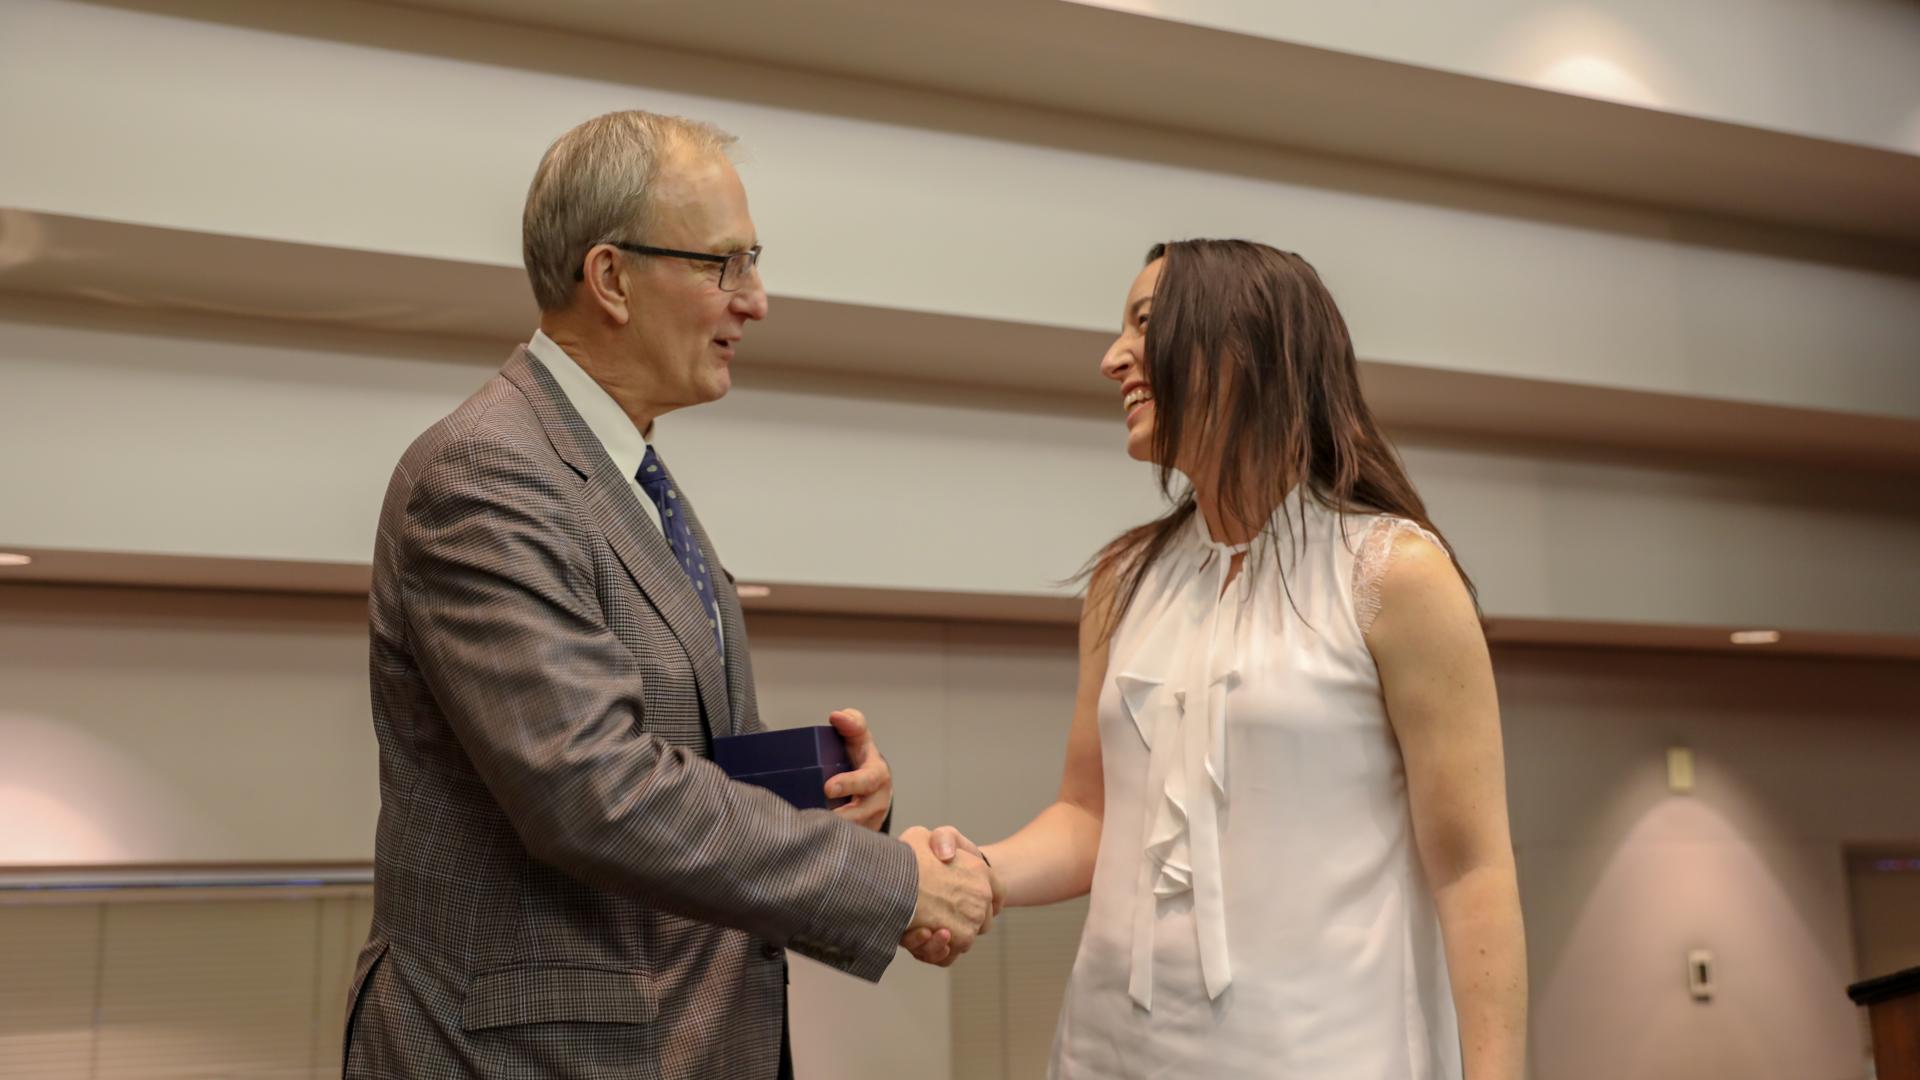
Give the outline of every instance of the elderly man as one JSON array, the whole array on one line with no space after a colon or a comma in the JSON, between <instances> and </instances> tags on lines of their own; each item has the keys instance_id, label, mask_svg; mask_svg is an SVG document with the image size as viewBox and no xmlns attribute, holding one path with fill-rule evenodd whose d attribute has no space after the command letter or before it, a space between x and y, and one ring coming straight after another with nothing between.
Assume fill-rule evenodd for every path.
<instances>
[{"instance_id":1,"label":"elderly man","mask_svg":"<svg viewBox=\"0 0 1920 1080\"><path fill-rule=\"evenodd\" d=\"M485 386L411 445L395 470L378 525L371 604L371 684L382 788L372 931L357 965L347 1030L346 1074L356 1077L532 1077L766 1078L792 1074L784 1026L787 947L864 979L877 980L908 930L937 932L964 948L991 918L991 874L977 858L935 859L918 829L901 843L879 832L891 802L891 776L857 710L833 714L857 769L832 780L828 794L855 796L839 812L796 811L766 791L732 781L709 760L710 737L761 729L738 598L690 500L647 437L657 416L723 397L746 326L768 314L744 188L724 152L732 139L706 124L626 111L584 122L550 147L533 180L524 212L524 260L542 313L540 329Z\"/></svg>"}]
</instances>

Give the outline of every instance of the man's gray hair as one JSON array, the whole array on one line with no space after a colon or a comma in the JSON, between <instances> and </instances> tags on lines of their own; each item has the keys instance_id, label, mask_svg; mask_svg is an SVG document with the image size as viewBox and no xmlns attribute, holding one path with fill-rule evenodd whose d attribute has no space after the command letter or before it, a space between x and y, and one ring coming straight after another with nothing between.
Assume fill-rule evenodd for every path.
<instances>
[{"instance_id":1,"label":"man's gray hair","mask_svg":"<svg viewBox=\"0 0 1920 1080\"><path fill-rule=\"evenodd\" d=\"M723 155L736 138L708 123L634 110L604 114L580 124L555 141L543 157L529 190L523 214L523 258L538 305L546 312L568 305L587 250L606 240L641 244L649 228L653 188L663 165L675 149Z\"/></svg>"}]
</instances>

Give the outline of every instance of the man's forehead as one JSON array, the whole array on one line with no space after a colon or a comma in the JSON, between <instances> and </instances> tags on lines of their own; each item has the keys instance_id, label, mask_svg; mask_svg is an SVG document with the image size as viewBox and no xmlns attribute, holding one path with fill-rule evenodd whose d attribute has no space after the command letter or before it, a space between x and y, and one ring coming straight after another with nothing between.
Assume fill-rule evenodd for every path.
<instances>
[{"instance_id":1,"label":"man's forehead","mask_svg":"<svg viewBox=\"0 0 1920 1080\"><path fill-rule=\"evenodd\" d=\"M656 235L670 235L678 241L707 250L744 250L757 242L744 202L742 188L724 158L703 163L674 162L663 168L655 186Z\"/></svg>"},{"instance_id":2,"label":"man's forehead","mask_svg":"<svg viewBox=\"0 0 1920 1080\"><path fill-rule=\"evenodd\" d=\"M689 199L731 192L740 189L740 181L730 162L724 155L682 149L669 151L660 165L654 183L656 190Z\"/></svg>"}]
</instances>

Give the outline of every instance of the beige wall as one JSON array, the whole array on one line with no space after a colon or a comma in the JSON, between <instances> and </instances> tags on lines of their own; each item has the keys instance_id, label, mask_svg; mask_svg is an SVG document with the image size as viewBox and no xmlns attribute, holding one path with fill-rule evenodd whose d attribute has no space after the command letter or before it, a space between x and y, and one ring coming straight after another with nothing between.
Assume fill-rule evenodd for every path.
<instances>
[{"instance_id":1,"label":"beige wall","mask_svg":"<svg viewBox=\"0 0 1920 1080\"><path fill-rule=\"evenodd\" d=\"M1511 810L1529 925L1536 1075L1542 1078L1847 1077L1861 1074L1858 1028L1843 988L1857 976L1847 910L1846 844L1911 842L1920 837L1920 802L1913 794L1920 761L1920 667L1711 657L1503 650L1497 660L1510 759ZM1720 992L1711 1003L1694 1003L1685 991L1685 955L1694 947L1713 950ZM1692 748L1698 787L1690 797L1667 792L1664 750L1674 744Z\"/></svg>"},{"instance_id":2,"label":"beige wall","mask_svg":"<svg viewBox=\"0 0 1920 1080\"><path fill-rule=\"evenodd\" d=\"M354 887L257 897L206 895L186 900L160 890L54 903L0 904L0 1080L197 1080L215 1076L263 1080L329 1080L340 1076L343 1006L353 964L372 914L364 888Z\"/></svg>"},{"instance_id":3,"label":"beige wall","mask_svg":"<svg viewBox=\"0 0 1920 1080\"><path fill-rule=\"evenodd\" d=\"M1399 0L1359 5L1280 0L1073 0L1082 3L1639 105L1838 140L1920 152L1920 69L1911 61L1920 48L1920 14L1902 0L1691 0L1683 5L1651 0L1615 0L1578 4L1545 4L1523 0L1468 0L1441 5Z\"/></svg>"},{"instance_id":4,"label":"beige wall","mask_svg":"<svg viewBox=\"0 0 1920 1080\"><path fill-rule=\"evenodd\" d=\"M1769 1080L1859 1076L1859 1031L1843 987L1856 976L1843 846L1920 844L1920 808L1910 791L1920 760L1920 669L1905 665L1503 648L1497 657L1508 743L1514 832L1529 923L1536 1080L1733 1076ZM0 860L323 859L367 857L376 805L372 740L364 698L364 634L358 604L336 600L18 587L0 588L0 744L29 751L0 757L0 793L10 823ZM983 839L1004 835L1052 797L1058 778L1075 667L1072 632L1061 628L777 616L752 620L764 716L777 727L810 722L842 704L866 707L900 778L899 823L953 821ZM802 1061L833 1062L834 1076L1036 1076L1075 943L1080 906L1012 913L951 976L902 961L877 988L801 963L794 975ZM1721 991L1710 1004L1687 999L1683 958L1689 948L1713 949ZM1694 750L1699 784L1691 797L1666 792L1663 751L1676 743ZM886 1034L860 1042L838 1034L876 1018Z\"/></svg>"},{"instance_id":5,"label":"beige wall","mask_svg":"<svg viewBox=\"0 0 1920 1080\"><path fill-rule=\"evenodd\" d=\"M282 242L329 251L390 253L513 272L520 201L537 156L555 134L595 111L639 105L703 115L737 131L779 321L782 301L819 300L912 321L915 313L1104 332L1146 244L1170 236L1244 233L1308 253L1336 290L1364 356L1444 380L1461 371L1540 379L1572 397L1602 387L1884 419L1920 417L1920 278L1910 244L1829 237L918 90L355 0L16 0L0 9L0 206ZM204 558L365 563L380 493L401 448L496 368L509 342L349 331L254 317L256 294L229 283L214 311L135 315L100 303L0 294L0 547ZM977 380L962 356L941 385L818 373L755 351L750 335L729 400L663 423L663 441L743 577L816 586L1027 596L1052 592L1097 543L1156 506L1148 478L1119 453L1119 418L1094 370L1096 348L1035 360L1088 387L1083 401ZM1906 637L1920 633L1920 499L1906 479L1668 457L1622 460L1590 447L1451 441L1401 431L1413 475L1480 578L1490 615L1512 619L1780 629ZM1300 10L1288 18L1305 41L1385 55L1426 42L1414 62L1473 67L1432 24ZM1859 44L1899 40L1907 14L1831 5L1769 5L1754 40L1803 37L1817 24ZM1705 39L1625 0L1605 9L1704 64ZM58 259L12 214L0 222L0 267ZM862 340L870 374L892 348L923 377L931 343ZM434 309L448 297L395 280L388 314ZM1184 19L1247 19L1253 5L1150 5ZM1477 4L1460 24L1508 26L1530 4ZM1008 258L1008 236L1046 259ZM821 329L823 355L854 346ZM982 506L1023 526L994 529Z\"/></svg>"},{"instance_id":6,"label":"beige wall","mask_svg":"<svg viewBox=\"0 0 1920 1080\"><path fill-rule=\"evenodd\" d=\"M1902 848L1868 848L1874 853L1857 855L1851 861L1849 894L1853 920L1856 969L1861 978L1876 978L1920 966L1920 897L1920 844L1910 844Z\"/></svg>"},{"instance_id":7,"label":"beige wall","mask_svg":"<svg viewBox=\"0 0 1920 1080\"><path fill-rule=\"evenodd\" d=\"M88 4L64 0L13 0L0 20L0 143L10 148L0 205L217 233L517 266L519 211L538 156L560 131L603 110L640 106L710 119L737 133L771 290L780 295L1108 331L1116 327L1127 278L1150 243L1184 235L1247 235L1306 253L1329 279L1367 357L1426 366L1838 410L1920 417L1920 373L1909 361L1920 310L1911 252L1297 153L845 79L342 0ZM1009 238L1044 259L1008 258Z\"/></svg>"},{"instance_id":8,"label":"beige wall","mask_svg":"<svg viewBox=\"0 0 1920 1080\"><path fill-rule=\"evenodd\" d=\"M344 331L228 318L116 314L83 305L0 298L0 357L10 393L0 395L0 545L366 563L386 479L406 444L497 370L511 345ZM737 574L747 579L813 585L1022 594L1054 593L1100 543L1160 507L1150 470L1124 456L1119 409L1100 403L773 370L742 360L736 389L722 402L663 419L660 441ZM1401 433L1407 463L1436 517L1476 575L1487 612L1504 617L1766 627L1880 634L1920 634L1920 489L1882 478Z\"/></svg>"},{"instance_id":9,"label":"beige wall","mask_svg":"<svg viewBox=\"0 0 1920 1080\"><path fill-rule=\"evenodd\" d=\"M365 603L353 600L9 586L0 589L0 797L0 865L359 860L369 858L378 798L366 679Z\"/></svg>"}]
</instances>

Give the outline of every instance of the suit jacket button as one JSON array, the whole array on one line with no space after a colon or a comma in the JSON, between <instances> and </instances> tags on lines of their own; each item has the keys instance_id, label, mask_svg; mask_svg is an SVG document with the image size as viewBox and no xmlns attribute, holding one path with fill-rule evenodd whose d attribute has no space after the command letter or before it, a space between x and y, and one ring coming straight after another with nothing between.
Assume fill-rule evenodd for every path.
<instances>
[{"instance_id":1,"label":"suit jacket button","mask_svg":"<svg viewBox=\"0 0 1920 1080\"><path fill-rule=\"evenodd\" d=\"M783 950L780 946L770 943L765 943L762 947L762 955L767 959L771 961L776 961L781 959L783 955Z\"/></svg>"}]
</instances>

